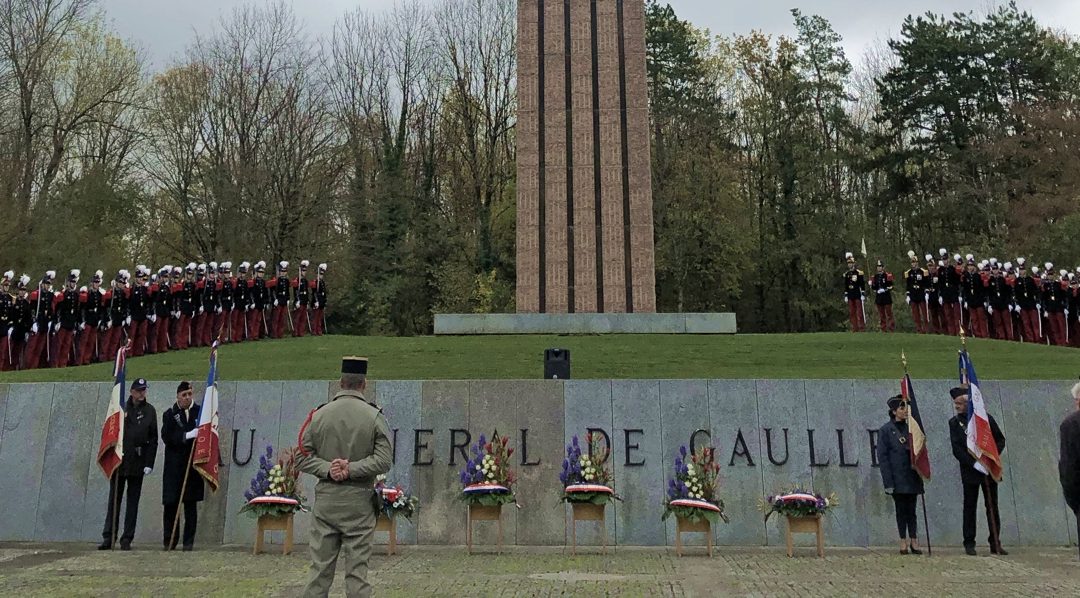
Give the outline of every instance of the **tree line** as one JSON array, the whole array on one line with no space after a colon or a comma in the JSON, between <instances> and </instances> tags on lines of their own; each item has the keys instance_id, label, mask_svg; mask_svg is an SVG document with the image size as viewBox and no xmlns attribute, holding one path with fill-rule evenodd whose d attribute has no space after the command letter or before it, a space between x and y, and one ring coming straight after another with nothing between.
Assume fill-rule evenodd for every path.
<instances>
[{"instance_id":1,"label":"tree line","mask_svg":"<svg viewBox=\"0 0 1080 598\"><path fill-rule=\"evenodd\" d=\"M512 0L407 0L378 12L348 11L325 36L311 35L284 2L243 5L194 37L184 51L156 70L133 44L116 36L94 0L5 0L0 9L0 243L5 267L27 272L105 269L192 261L314 259L331 263L329 324L335 332L411 335L430 332L433 312L513 312L515 268L516 1ZM660 311L736 311L743 331L835 330L845 321L839 283L843 256L865 238L871 260L881 256L897 272L909 247L920 253L941 247L1004 258L1021 253L1063 264L1080 257L1080 244L1070 232L1080 217L1073 183L1079 169L1080 52L1075 41L1008 3L983 14L909 16L897 36L853 65L828 21L793 10L796 36L716 36L681 19L668 4L649 1L646 11L658 297Z\"/></svg>"}]
</instances>

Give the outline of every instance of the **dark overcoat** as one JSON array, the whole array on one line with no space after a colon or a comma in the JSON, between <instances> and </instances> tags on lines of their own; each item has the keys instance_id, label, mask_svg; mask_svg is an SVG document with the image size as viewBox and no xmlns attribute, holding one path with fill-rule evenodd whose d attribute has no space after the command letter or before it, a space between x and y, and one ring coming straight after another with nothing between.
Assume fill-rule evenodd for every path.
<instances>
[{"instance_id":1,"label":"dark overcoat","mask_svg":"<svg viewBox=\"0 0 1080 598\"><path fill-rule=\"evenodd\" d=\"M190 454L196 440L184 439L187 432L196 429L200 412L200 405L193 403L186 414L176 403L163 414L161 430L162 440L165 446L162 493L162 504L174 504L180 502L180 495L186 469L190 462ZM184 491L184 502L204 500L204 483L200 474L192 467L188 474L187 485Z\"/></svg>"}]
</instances>

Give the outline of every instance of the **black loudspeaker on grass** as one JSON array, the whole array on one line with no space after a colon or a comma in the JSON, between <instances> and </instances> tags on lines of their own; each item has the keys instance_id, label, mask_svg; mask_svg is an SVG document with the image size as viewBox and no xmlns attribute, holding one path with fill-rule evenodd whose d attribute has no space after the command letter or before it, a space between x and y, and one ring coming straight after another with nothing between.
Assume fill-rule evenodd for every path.
<instances>
[{"instance_id":1,"label":"black loudspeaker on grass","mask_svg":"<svg viewBox=\"0 0 1080 598\"><path fill-rule=\"evenodd\" d=\"M570 358L570 351L566 349L546 349L544 353L544 379L570 379L571 375Z\"/></svg>"}]
</instances>

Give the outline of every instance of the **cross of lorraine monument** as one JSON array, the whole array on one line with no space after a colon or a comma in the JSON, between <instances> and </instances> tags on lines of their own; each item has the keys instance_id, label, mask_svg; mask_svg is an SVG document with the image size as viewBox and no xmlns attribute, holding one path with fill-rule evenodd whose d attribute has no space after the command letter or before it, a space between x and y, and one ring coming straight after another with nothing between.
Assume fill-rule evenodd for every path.
<instances>
[{"instance_id":1,"label":"cross of lorraine monument","mask_svg":"<svg viewBox=\"0 0 1080 598\"><path fill-rule=\"evenodd\" d=\"M643 0L520 0L518 7L517 232L517 308L520 313L651 313L656 311L644 7Z\"/></svg>"},{"instance_id":2,"label":"cross of lorraine monument","mask_svg":"<svg viewBox=\"0 0 1080 598\"><path fill-rule=\"evenodd\" d=\"M656 300L644 0L518 0L517 225L517 314L436 314L435 334L736 333L735 314L656 314Z\"/></svg>"}]
</instances>

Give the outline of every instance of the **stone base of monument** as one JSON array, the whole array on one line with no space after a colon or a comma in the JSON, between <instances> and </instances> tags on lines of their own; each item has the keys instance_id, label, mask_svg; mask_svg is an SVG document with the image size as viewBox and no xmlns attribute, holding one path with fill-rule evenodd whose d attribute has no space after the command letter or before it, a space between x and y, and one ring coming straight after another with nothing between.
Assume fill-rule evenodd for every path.
<instances>
[{"instance_id":1,"label":"stone base of monument","mask_svg":"<svg viewBox=\"0 0 1080 598\"><path fill-rule=\"evenodd\" d=\"M514 314L435 314L434 333L438 335L475 335L496 334L500 335L539 334L736 334L736 315L732 313L587 313L561 314L538 313L518 313Z\"/></svg>"},{"instance_id":2,"label":"stone base of monument","mask_svg":"<svg viewBox=\"0 0 1080 598\"><path fill-rule=\"evenodd\" d=\"M815 516L797 517L787 516L787 531L786 535L787 555L793 557L793 533L811 533L816 534L817 546L816 544L818 557L824 557L824 533L822 527L822 517L819 515Z\"/></svg>"}]
</instances>

